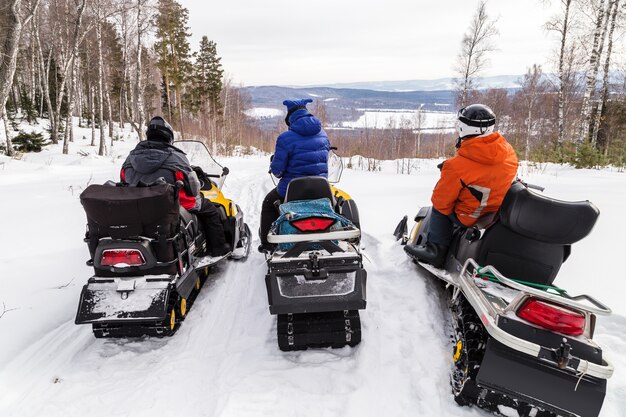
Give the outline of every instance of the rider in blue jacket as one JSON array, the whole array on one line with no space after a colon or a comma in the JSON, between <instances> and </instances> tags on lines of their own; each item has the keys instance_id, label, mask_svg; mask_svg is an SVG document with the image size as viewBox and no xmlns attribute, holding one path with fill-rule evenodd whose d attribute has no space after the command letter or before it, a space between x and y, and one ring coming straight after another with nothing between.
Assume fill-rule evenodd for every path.
<instances>
[{"instance_id":1,"label":"rider in blue jacket","mask_svg":"<svg viewBox=\"0 0 626 417\"><path fill-rule=\"evenodd\" d=\"M262 205L260 233L261 245L258 249L263 252L272 249L267 240L267 236L273 222L278 218L279 214L275 202L279 200L282 204L289 183L292 179L305 176L328 176L328 157L330 146L328 138L322 127L320 120L313 116L306 108L306 103L311 103L313 99L303 99L299 100L286 100L282 103L287 107L287 114L285 121L289 129L279 135L276 142L276 147L270 167L270 172L280 179L276 188L270 191L265 198Z\"/></svg>"}]
</instances>

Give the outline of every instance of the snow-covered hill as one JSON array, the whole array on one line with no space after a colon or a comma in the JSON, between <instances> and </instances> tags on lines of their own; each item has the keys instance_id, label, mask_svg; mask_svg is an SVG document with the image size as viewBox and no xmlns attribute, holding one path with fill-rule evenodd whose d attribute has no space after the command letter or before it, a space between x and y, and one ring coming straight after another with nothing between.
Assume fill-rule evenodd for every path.
<instances>
[{"instance_id":1,"label":"snow-covered hill","mask_svg":"<svg viewBox=\"0 0 626 417\"><path fill-rule=\"evenodd\" d=\"M127 131L105 157L98 157L85 139L70 145L70 155L60 155L60 147L50 146L38 154L27 154L20 161L0 156L0 315L0 374L0 417L159 416L215 417L220 416L488 416L484 411L456 406L449 391L448 375L452 348L444 329L445 311L433 280L423 276L407 258L390 234L403 214L413 215L420 204L426 205L437 176L436 161L417 160L412 175L396 175L396 162L384 162L380 173L346 169L340 186L354 197L361 213L368 278L368 308L362 312L363 341L357 348L326 349L292 353L280 353L275 341L276 322L268 311L264 280L266 268L263 256L254 251L245 263L229 263L211 276L177 335L168 339L94 340L89 327L73 324L80 289L93 271L84 264L89 254L83 241L85 218L78 196L89 183L101 183L118 175L122 159L136 142ZM626 416L626 360L622 353L626 338L626 293L621 260L626 232L626 174L612 171L573 170L565 167L522 168L525 180L546 186L548 195L565 199L591 199L603 214L591 236L576 245L556 282L573 293L588 292L609 304L617 314L599 319L595 337L616 367L602 412L602 417ZM252 230L258 230L260 203L273 184L266 175L268 157L220 158L231 170L224 192L241 206Z\"/></svg>"}]
</instances>

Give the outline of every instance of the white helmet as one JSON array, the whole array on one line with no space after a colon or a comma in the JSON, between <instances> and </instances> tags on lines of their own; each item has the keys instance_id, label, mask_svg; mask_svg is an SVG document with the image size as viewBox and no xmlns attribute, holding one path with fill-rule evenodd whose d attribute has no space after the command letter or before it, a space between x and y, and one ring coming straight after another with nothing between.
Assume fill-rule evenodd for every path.
<instances>
[{"instance_id":1,"label":"white helmet","mask_svg":"<svg viewBox=\"0 0 626 417\"><path fill-rule=\"evenodd\" d=\"M496 120L495 114L488 106L481 104L473 104L459 110L457 114L457 122L456 126L459 137L459 140L466 139L473 137L489 134L493 132Z\"/></svg>"}]
</instances>

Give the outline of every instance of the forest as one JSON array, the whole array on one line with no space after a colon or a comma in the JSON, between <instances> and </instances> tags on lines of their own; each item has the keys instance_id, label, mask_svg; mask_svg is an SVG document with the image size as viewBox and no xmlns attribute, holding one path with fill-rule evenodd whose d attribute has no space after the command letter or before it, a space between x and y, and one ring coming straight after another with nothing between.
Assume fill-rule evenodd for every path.
<instances>
[{"instance_id":1,"label":"forest","mask_svg":"<svg viewBox=\"0 0 626 417\"><path fill-rule=\"evenodd\" d=\"M74 140L72 118L78 118L79 126L91 127L91 143L102 156L114 145L123 126L130 125L142 139L145 124L152 115L161 114L170 121L181 137L203 140L217 153L271 151L275 136L285 127L279 123L273 131L261 129L243 112L251 106L246 93L225 74L216 42L204 35L198 45L190 45L189 11L174 0L7 0L0 7L0 111L6 142L0 144L0 151L10 156L40 149L48 143L63 143L63 153L68 153ZM488 69L490 56L498 47L498 21L488 13L488 2L480 0L460 42L458 56L450 58L456 77L457 107L477 102L489 105L498 114L498 128L515 147L521 159L537 162L569 163L577 167L626 166L626 78L623 71L626 4L623 0L552 0L560 5L560 13L547 18L544 29L554 43L550 69L531 62L516 89L484 89L475 81ZM445 157L454 153L455 136L451 133L432 134L400 124L383 129L363 129L356 131L328 130L333 140L345 156L360 155L372 160L368 169L376 169L376 160L424 157ZM42 118L48 120L49 130L45 135L23 132L19 127L22 122L35 123ZM311 109L326 124L324 103L318 100ZM419 106L416 102L416 119L420 118Z\"/></svg>"}]
</instances>

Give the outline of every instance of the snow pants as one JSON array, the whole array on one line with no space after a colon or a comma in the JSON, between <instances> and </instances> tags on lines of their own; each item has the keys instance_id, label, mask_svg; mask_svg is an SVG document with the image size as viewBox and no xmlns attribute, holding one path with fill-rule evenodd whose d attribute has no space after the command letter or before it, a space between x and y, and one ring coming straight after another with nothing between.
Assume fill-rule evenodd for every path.
<instances>
[{"instance_id":1,"label":"snow pants","mask_svg":"<svg viewBox=\"0 0 626 417\"><path fill-rule=\"evenodd\" d=\"M428 241L442 246L449 247L451 240L452 242L453 232L455 227L465 227L458 219L454 212L447 216L438 211L433 206L431 213L428 235Z\"/></svg>"},{"instance_id":2,"label":"snow pants","mask_svg":"<svg viewBox=\"0 0 626 417\"><path fill-rule=\"evenodd\" d=\"M266 195L263 201L261 210L260 231L260 240L263 245L267 244L267 236L274 221L278 219L280 213L274 202L279 201L281 204L285 198L280 196L276 188L275 188Z\"/></svg>"},{"instance_id":3,"label":"snow pants","mask_svg":"<svg viewBox=\"0 0 626 417\"><path fill-rule=\"evenodd\" d=\"M208 200L202 197L200 209L191 210L199 219L204 231L207 242L207 250L210 252L223 252L225 245L225 233L218 209Z\"/></svg>"}]
</instances>

